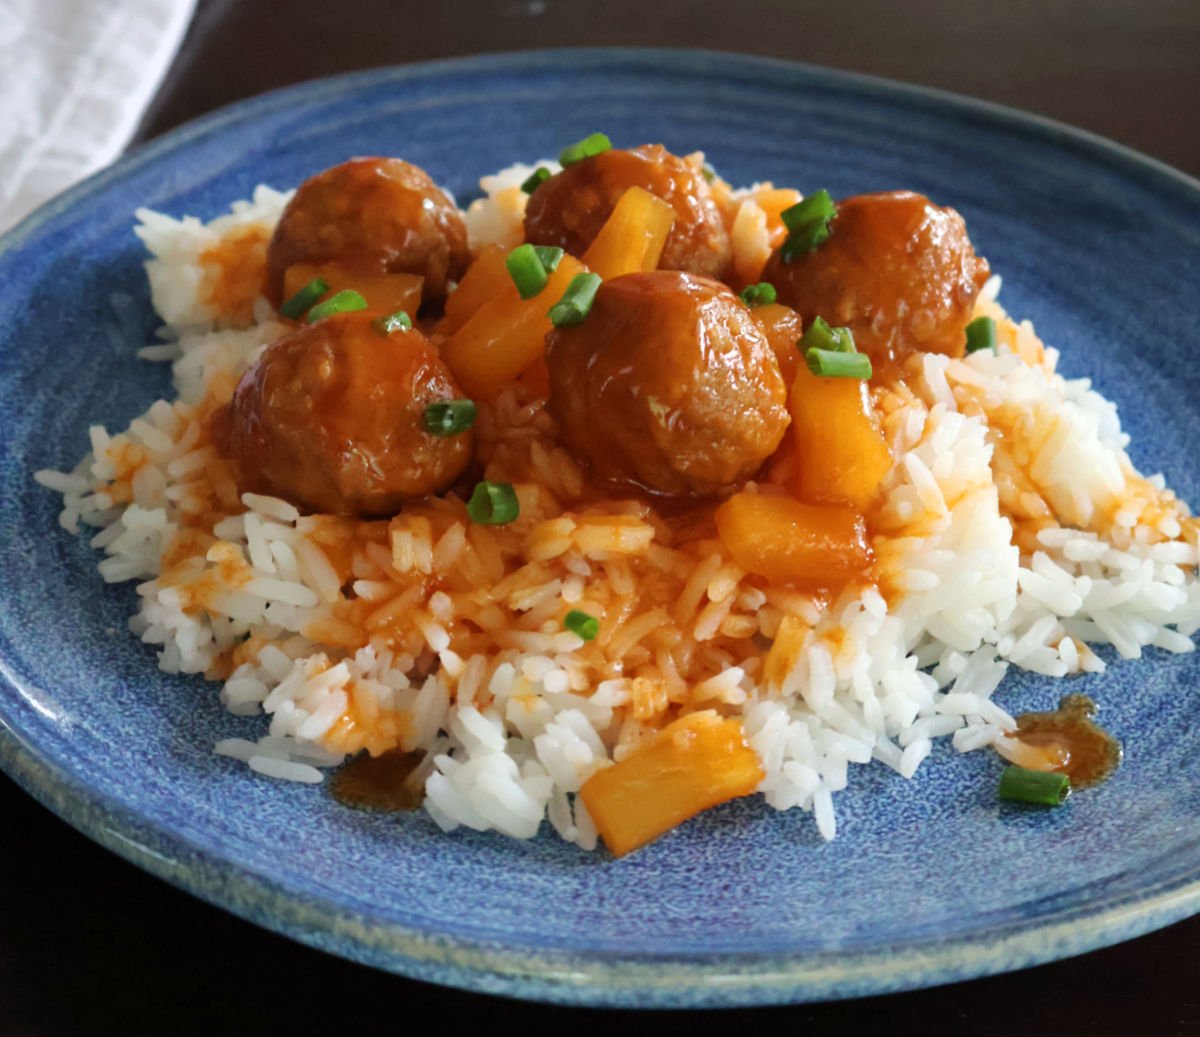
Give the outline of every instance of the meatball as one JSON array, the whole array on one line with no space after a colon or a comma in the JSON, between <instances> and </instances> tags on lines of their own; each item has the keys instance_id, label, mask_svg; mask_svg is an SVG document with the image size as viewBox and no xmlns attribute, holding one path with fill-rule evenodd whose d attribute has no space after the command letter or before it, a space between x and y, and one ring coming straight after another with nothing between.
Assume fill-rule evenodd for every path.
<instances>
[{"instance_id":1,"label":"meatball","mask_svg":"<svg viewBox=\"0 0 1200 1037\"><path fill-rule=\"evenodd\" d=\"M470 260L466 227L456 206L422 169L396 158L356 158L326 170L304 182L286 207L270 242L267 259L267 295L277 306L282 300L284 274L291 264L339 261L377 273L410 273L424 276L423 298L425 302L443 299L448 281L460 279Z\"/></svg>"},{"instance_id":2,"label":"meatball","mask_svg":"<svg viewBox=\"0 0 1200 1037\"><path fill-rule=\"evenodd\" d=\"M752 307L751 313L762 328L779 365L780 370L787 385L791 386L802 359L797 344L804 331L802 319L793 309L777 303Z\"/></svg>"},{"instance_id":3,"label":"meatball","mask_svg":"<svg viewBox=\"0 0 1200 1037\"><path fill-rule=\"evenodd\" d=\"M472 458L473 436L470 431L442 438L424 432L422 421L427 404L459 398L463 395L433 346L415 329L387 334L375 328L371 317L360 312L334 316L297 330L276 341L243 376L234 394L225 424L228 453L238 466L240 489L279 496L311 511L361 517L384 517L395 513L404 501L446 489L463 471Z\"/></svg>"},{"instance_id":4,"label":"meatball","mask_svg":"<svg viewBox=\"0 0 1200 1037\"><path fill-rule=\"evenodd\" d=\"M785 385L765 333L736 295L721 283L680 272L656 271L619 276L600 285L590 312L582 324L557 328L547 338L546 360L550 382L549 409L559 423L564 442L603 481L675 496L708 496L723 493L754 474L780 443L788 424Z\"/></svg>"},{"instance_id":5,"label":"meatball","mask_svg":"<svg viewBox=\"0 0 1200 1037\"><path fill-rule=\"evenodd\" d=\"M965 326L971 319L975 300L989 274L988 262L975 254L962 218L954 209L937 207L923 196L905 191L851 197L839 203L830 238L813 251L786 263L777 250L761 276L776 287L780 301L799 311L806 325L819 315L834 326L849 326L858 349L882 364L900 360L915 350L961 356L965 347Z\"/></svg>"},{"instance_id":6,"label":"meatball","mask_svg":"<svg viewBox=\"0 0 1200 1037\"><path fill-rule=\"evenodd\" d=\"M659 265L661 269L682 270L708 277L721 278L730 260L730 240L709 184L695 167L657 145L644 145L628 150L610 150L571 165L538 186L529 199L524 222L527 242L560 247L580 257L598 233L627 189L637 186L670 203L677 217L668 235Z\"/></svg>"}]
</instances>

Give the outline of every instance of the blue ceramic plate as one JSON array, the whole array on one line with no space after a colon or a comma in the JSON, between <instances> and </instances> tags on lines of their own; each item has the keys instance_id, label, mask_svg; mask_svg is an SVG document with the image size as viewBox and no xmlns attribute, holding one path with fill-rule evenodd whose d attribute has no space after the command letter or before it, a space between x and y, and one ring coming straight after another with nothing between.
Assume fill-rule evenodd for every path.
<instances>
[{"instance_id":1,"label":"blue ceramic plate","mask_svg":"<svg viewBox=\"0 0 1200 1037\"><path fill-rule=\"evenodd\" d=\"M56 528L56 497L30 482L35 468L71 466L85 449L89 422L121 427L168 389L167 370L134 359L155 328L132 225L136 206L211 219L262 181L282 188L353 154L402 154L467 199L480 175L518 159L554 154L562 144L601 127L623 145L656 140L681 153L700 147L733 183L763 179L841 194L908 186L963 211L977 246L1005 278L1004 302L1062 350L1065 371L1088 376L1121 407L1138 464L1199 501L1200 373L1190 362L1200 325L1200 186L1176 172L1079 132L989 106L910 88L771 61L696 52L572 51L488 57L380 71L302 86L233 107L154 142L46 207L0 242L0 540L5 554L0 627L0 762L24 787L86 834L157 875L251 920L333 953L426 980L530 998L594 1004L674 1006L737 1005L842 997L935 984L1067 956L1160 927L1200 908L1200 657L1158 654L1071 683L1102 703L1104 723L1124 741L1127 761L1112 781L1052 812L1009 809L996 804L997 759L983 752L960 758L943 743L913 784L878 766L861 771L839 800L840 838L823 846L809 817L743 801L709 813L623 861L583 854L546 836L524 844L472 833L443 836L425 816L375 817L339 808L321 787L278 785L208 753L217 737L258 732L259 724L222 713L212 684L158 673L152 651L123 632L135 593L101 584L87 543ZM1064 685L1029 677L1009 680L1003 698L1011 710L1052 707Z\"/></svg>"}]
</instances>

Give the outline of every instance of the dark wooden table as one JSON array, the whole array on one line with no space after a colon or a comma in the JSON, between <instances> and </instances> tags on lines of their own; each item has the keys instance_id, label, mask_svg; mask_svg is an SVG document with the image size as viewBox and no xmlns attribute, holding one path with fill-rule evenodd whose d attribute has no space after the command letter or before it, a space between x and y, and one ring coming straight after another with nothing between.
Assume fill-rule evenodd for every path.
<instances>
[{"instance_id":1,"label":"dark wooden table","mask_svg":"<svg viewBox=\"0 0 1200 1037\"><path fill-rule=\"evenodd\" d=\"M1195 175L1200 173L1200 3L1194 0L1030 0L989 3L947 0L740 1L680 0L476 0L429 5L367 0L344 5L324 0L202 0L185 44L138 135L142 141L226 103L290 83L347 70L486 51L556 46L630 44L710 47L790 58L936 86L1039 112L1117 139ZM442 1014L452 1032L479 1021L549 1028L688 1022L676 1016L637 1017L523 1004L417 984L325 956L245 923L145 875L77 834L4 779L0 788L8 851L0 855L0 1034L331 1033L371 1025L404 1028L429 1012ZM737 1028L779 1026L807 1034L866 1034L915 1031L1002 1035L1179 1034L1200 1031L1200 917L1120 946L1023 972L930 990L851 1002L727 1013L714 1021Z\"/></svg>"}]
</instances>

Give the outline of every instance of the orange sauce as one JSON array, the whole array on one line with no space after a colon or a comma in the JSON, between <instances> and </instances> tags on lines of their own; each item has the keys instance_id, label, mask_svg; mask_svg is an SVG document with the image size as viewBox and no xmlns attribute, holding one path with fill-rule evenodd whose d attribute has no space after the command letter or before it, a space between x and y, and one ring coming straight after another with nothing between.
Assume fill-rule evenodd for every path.
<instances>
[{"instance_id":1,"label":"orange sauce","mask_svg":"<svg viewBox=\"0 0 1200 1037\"><path fill-rule=\"evenodd\" d=\"M266 256L270 235L267 229L260 225L250 225L232 231L198 257L200 265L209 270L206 304L223 318L237 325L247 325L253 321L253 303L262 294L266 268Z\"/></svg>"}]
</instances>

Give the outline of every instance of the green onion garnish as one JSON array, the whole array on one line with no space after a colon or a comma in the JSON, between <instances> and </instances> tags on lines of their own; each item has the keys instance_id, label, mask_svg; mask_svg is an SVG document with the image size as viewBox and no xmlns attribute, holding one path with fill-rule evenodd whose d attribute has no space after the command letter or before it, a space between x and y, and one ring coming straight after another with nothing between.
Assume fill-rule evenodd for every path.
<instances>
[{"instance_id":1,"label":"green onion garnish","mask_svg":"<svg viewBox=\"0 0 1200 1037\"><path fill-rule=\"evenodd\" d=\"M297 320L319 300L329 290L329 285L324 279L317 277L312 280L281 305L280 310L281 315L289 319Z\"/></svg>"},{"instance_id":2,"label":"green onion garnish","mask_svg":"<svg viewBox=\"0 0 1200 1037\"><path fill-rule=\"evenodd\" d=\"M532 194L538 187L552 176L550 169L544 166L539 166L521 185L521 190L526 194Z\"/></svg>"},{"instance_id":3,"label":"green onion garnish","mask_svg":"<svg viewBox=\"0 0 1200 1037\"><path fill-rule=\"evenodd\" d=\"M458 434L471 428L476 419L476 405L471 399L457 399L452 401L430 403L425 410L422 423L424 430L430 434L439 437L446 437Z\"/></svg>"},{"instance_id":4,"label":"green onion garnish","mask_svg":"<svg viewBox=\"0 0 1200 1037\"><path fill-rule=\"evenodd\" d=\"M371 323L375 330L384 335L389 335L397 331L407 331L412 329L413 323L406 311L401 310L376 319Z\"/></svg>"},{"instance_id":5,"label":"green onion garnish","mask_svg":"<svg viewBox=\"0 0 1200 1037\"><path fill-rule=\"evenodd\" d=\"M852 333L848 327L832 327L819 315L813 321L796 344L801 353L813 348L837 352L854 353L856 349Z\"/></svg>"},{"instance_id":6,"label":"green onion garnish","mask_svg":"<svg viewBox=\"0 0 1200 1037\"><path fill-rule=\"evenodd\" d=\"M989 348L994 354L997 349L996 325L993 318L984 316L973 320L966 326L966 353L969 354Z\"/></svg>"},{"instance_id":7,"label":"green onion garnish","mask_svg":"<svg viewBox=\"0 0 1200 1037\"><path fill-rule=\"evenodd\" d=\"M534 250L547 274L552 273L556 270L564 254L564 249L554 246L534 246Z\"/></svg>"},{"instance_id":8,"label":"green onion garnish","mask_svg":"<svg viewBox=\"0 0 1200 1037\"><path fill-rule=\"evenodd\" d=\"M746 305L752 307L772 304L776 301L777 295L776 290L773 285L767 282L762 282L744 287L739 296Z\"/></svg>"},{"instance_id":9,"label":"green onion garnish","mask_svg":"<svg viewBox=\"0 0 1200 1037\"><path fill-rule=\"evenodd\" d=\"M540 293L547 283L548 275L532 244L526 243L512 250L505 259L506 267L522 299L530 299Z\"/></svg>"},{"instance_id":10,"label":"green onion garnish","mask_svg":"<svg viewBox=\"0 0 1200 1037\"><path fill-rule=\"evenodd\" d=\"M547 312L552 324L556 327L580 324L585 319L592 306L596 292L601 282L600 276L594 273L581 273L574 276L560 300Z\"/></svg>"},{"instance_id":11,"label":"green onion garnish","mask_svg":"<svg viewBox=\"0 0 1200 1037\"><path fill-rule=\"evenodd\" d=\"M716 179L717 175L713 166L706 161L701 165L701 174L706 181L711 183Z\"/></svg>"},{"instance_id":12,"label":"green onion garnish","mask_svg":"<svg viewBox=\"0 0 1200 1037\"><path fill-rule=\"evenodd\" d=\"M478 524L506 524L516 519L519 514L519 502L512 484L483 481L477 484L467 504L467 512L472 521Z\"/></svg>"},{"instance_id":13,"label":"green onion garnish","mask_svg":"<svg viewBox=\"0 0 1200 1037\"><path fill-rule=\"evenodd\" d=\"M565 167L610 150L612 146L610 139L605 134L597 132L591 134L582 140L564 148L559 157L560 164Z\"/></svg>"},{"instance_id":14,"label":"green onion garnish","mask_svg":"<svg viewBox=\"0 0 1200 1037\"><path fill-rule=\"evenodd\" d=\"M823 377L841 377L868 380L872 375L871 359L865 354L854 352L842 352L810 347L804 354L807 366L813 374Z\"/></svg>"},{"instance_id":15,"label":"green onion garnish","mask_svg":"<svg viewBox=\"0 0 1200 1037\"><path fill-rule=\"evenodd\" d=\"M573 609L566 614L563 622L564 628L575 634L585 641L592 641L596 636L599 629L599 619L581 610Z\"/></svg>"},{"instance_id":16,"label":"green onion garnish","mask_svg":"<svg viewBox=\"0 0 1200 1037\"><path fill-rule=\"evenodd\" d=\"M830 220L826 219L817 219L804 224L791 232L780 250L782 260L787 264L800 256L815 250L831 236Z\"/></svg>"},{"instance_id":17,"label":"green onion garnish","mask_svg":"<svg viewBox=\"0 0 1200 1037\"><path fill-rule=\"evenodd\" d=\"M1070 793L1070 777L1062 773L1031 770L1014 766L1007 766L1002 773L998 788L999 799L1027 803L1054 806L1061 805Z\"/></svg>"},{"instance_id":18,"label":"green onion garnish","mask_svg":"<svg viewBox=\"0 0 1200 1037\"><path fill-rule=\"evenodd\" d=\"M836 207L828 190L822 189L812 193L796 204L782 211L780 215L783 222L789 231L796 231L808 223L819 220L830 220L836 213Z\"/></svg>"},{"instance_id":19,"label":"green onion garnish","mask_svg":"<svg viewBox=\"0 0 1200 1037\"><path fill-rule=\"evenodd\" d=\"M312 323L336 314L363 310L367 308L367 303L363 296L354 290L343 290L336 293L328 299L308 311L307 323Z\"/></svg>"},{"instance_id":20,"label":"green onion garnish","mask_svg":"<svg viewBox=\"0 0 1200 1037\"><path fill-rule=\"evenodd\" d=\"M836 214L836 206L827 190L821 188L781 213L781 218L790 233L781 250L781 258L785 263L814 250L826 241L831 235L831 221Z\"/></svg>"}]
</instances>

